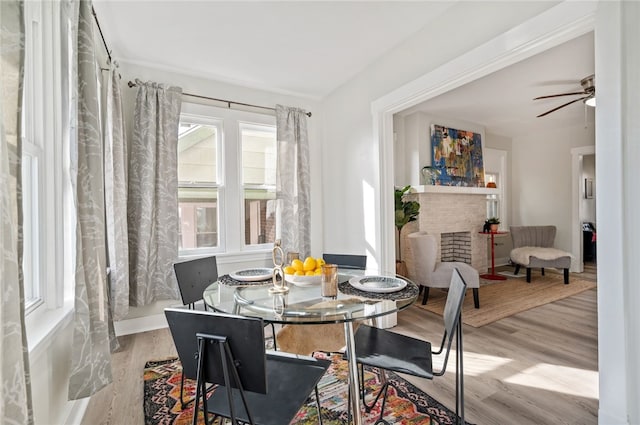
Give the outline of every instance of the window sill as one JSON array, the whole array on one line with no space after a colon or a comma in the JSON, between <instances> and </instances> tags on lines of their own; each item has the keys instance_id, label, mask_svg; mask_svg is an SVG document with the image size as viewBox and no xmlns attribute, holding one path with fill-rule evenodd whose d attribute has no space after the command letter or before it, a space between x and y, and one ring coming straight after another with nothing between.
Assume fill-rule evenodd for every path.
<instances>
[{"instance_id":1,"label":"window sill","mask_svg":"<svg viewBox=\"0 0 640 425\"><path fill-rule=\"evenodd\" d=\"M47 309L44 305L37 309L26 317L27 338L29 353L31 357L38 357L40 352L46 349L50 340L55 337L56 332L69 324L73 319L73 300L69 298L62 307L54 309Z\"/></svg>"}]
</instances>

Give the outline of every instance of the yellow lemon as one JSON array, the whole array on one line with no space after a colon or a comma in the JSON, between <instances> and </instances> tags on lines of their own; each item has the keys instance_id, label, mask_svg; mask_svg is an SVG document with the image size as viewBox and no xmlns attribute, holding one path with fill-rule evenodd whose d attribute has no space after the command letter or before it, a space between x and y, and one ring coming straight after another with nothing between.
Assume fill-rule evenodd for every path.
<instances>
[{"instance_id":1,"label":"yellow lemon","mask_svg":"<svg viewBox=\"0 0 640 425\"><path fill-rule=\"evenodd\" d=\"M299 270L295 272L294 275L299 276L304 276L305 274L305 272L301 270Z\"/></svg>"},{"instance_id":2,"label":"yellow lemon","mask_svg":"<svg viewBox=\"0 0 640 425\"><path fill-rule=\"evenodd\" d=\"M298 259L294 259L291 264L291 268L292 267L297 271L303 271L304 269L303 263L302 261Z\"/></svg>"},{"instance_id":3,"label":"yellow lemon","mask_svg":"<svg viewBox=\"0 0 640 425\"><path fill-rule=\"evenodd\" d=\"M314 276L315 272L312 270L308 271L306 271L305 274L307 276Z\"/></svg>"},{"instance_id":4,"label":"yellow lemon","mask_svg":"<svg viewBox=\"0 0 640 425\"><path fill-rule=\"evenodd\" d=\"M283 270L285 274L288 274L293 275L296 271L294 267L290 266L285 266Z\"/></svg>"},{"instance_id":5,"label":"yellow lemon","mask_svg":"<svg viewBox=\"0 0 640 425\"><path fill-rule=\"evenodd\" d=\"M312 257L308 257L304 260L303 267L304 271L314 271L316 268L316 260Z\"/></svg>"},{"instance_id":6,"label":"yellow lemon","mask_svg":"<svg viewBox=\"0 0 640 425\"><path fill-rule=\"evenodd\" d=\"M316 272L315 270L314 275L322 275L322 269L316 269Z\"/></svg>"},{"instance_id":7,"label":"yellow lemon","mask_svg":"<svg viewBox=\"0 0 640 425\"><path fill-rule=\"evenodd\" d=\"M316 268L320 268L322 265L326 264L325 260L322 258L317 258L316 261Z\"/></svg>"}]
</instances>

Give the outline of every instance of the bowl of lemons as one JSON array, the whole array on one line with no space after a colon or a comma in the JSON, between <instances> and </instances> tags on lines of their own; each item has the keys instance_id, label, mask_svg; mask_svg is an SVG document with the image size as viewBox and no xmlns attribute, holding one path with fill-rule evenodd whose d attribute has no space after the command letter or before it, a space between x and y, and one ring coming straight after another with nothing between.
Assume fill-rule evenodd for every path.
<instances>
[{"instance_id":1,"label":"bowl of lemons","mask_svg":"<svg viewBox=\"0 0 640 425\"><path fill-rule=\"evenodd\" d=\"M322 278L322 266L326 262L321 258L316 258L309 256L303 260L297 259L292 260L291 264L288 265L283 268L284 276L286 281L298 286L305 286L319 284Z\"/></svg>"}]
</instances>

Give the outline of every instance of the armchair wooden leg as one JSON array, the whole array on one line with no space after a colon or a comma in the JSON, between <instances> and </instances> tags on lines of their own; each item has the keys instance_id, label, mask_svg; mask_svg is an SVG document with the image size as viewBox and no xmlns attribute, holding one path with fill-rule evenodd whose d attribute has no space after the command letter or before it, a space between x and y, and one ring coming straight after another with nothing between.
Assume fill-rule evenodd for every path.
<instances>
[{"instance_id":1,"label":"armchair wooden leg","mask_svg":"<svg viewBox=\"0 0 640 425\"><path fill-rule=\"evenodd\" d=\"M531 268L527 267L529 268L526 268L526 282L529 283L531 282Z\"/></svg>"},{"instance_id":2,"label":"armchair wooden leg","mask_svg":"<svg viewBox=\"0 0 640 425\"><path fill-rule=\"evenodd\" d=\"M569 284L569 270L570 269L566 268L564 270L564 284Z\"/></svg>"},{"instance_id":3,"label":"armchair wooden leg","mask_svg":"<svg viewBox=\"0 0 640 425\"><path fill-rule=\"evenodd\" d=\"M477 310L479 307L479 288L473 288L474 306Z\"/></svg>"},{"instance_id":4,"label":"armchair wooden leg","mask_svg":"<svg viewBox=\"0 0 640 425\"><path fill-rule=\"evenodd\" d=\"M544 276L545 276L545 273L544 268L541 268L541 275Z\"/></svg>"},{"instance_id":5,"label":"armchair wooden leg","mask_svg":"<svg viewBox=\"0 0 640 425\"><path fill-rule=\"evenodd\" d=\"M427 302L429 294L429 287L425 286L424 289L424 293L422 303L422 305L425 305Z\"/></svg>"},{"instance_id":6,"label":"armchair wooden leg","mask_svg":"<svg viewBox=\"0 0 640 425\"><path fill-rule=\"evenodd\" d=\"M516 264L515 267L514 274L517 275L519 273L520 269L521 266L518 264Z\"/></svg>"}]
</instances>

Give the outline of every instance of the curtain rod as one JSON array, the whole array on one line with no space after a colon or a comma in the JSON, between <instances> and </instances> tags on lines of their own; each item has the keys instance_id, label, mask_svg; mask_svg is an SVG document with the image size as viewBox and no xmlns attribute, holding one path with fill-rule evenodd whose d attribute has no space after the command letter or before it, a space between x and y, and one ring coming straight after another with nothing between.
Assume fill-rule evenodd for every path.
<instances>
[{"instance_id":1,"label":"curtain rod","mask_svg":"<svg viewBox=\"0 0 640 425\"><path fill-rule=\"evenodd\" d=\"M110 62L111 63L113 62L112 59L110 52L102 31L97 15L93 6L92 7L92 13L101 37L104 46Z\"/></svg>"},{"instance_id":2,"label":"curtain rod","mask_svg":"<svg viewBox=\"0 0 640 425\"><path fill-rule=\"evenodd\" d=\"M275 111L275 108L245 103L216 98L194 94L186 93L182 93L183 95L203 99L216 101L226 103L230 110L232 104L236 105L240 105L250 107L263 109ZM131 88L137 86L137 84L129 80L128 85ZM307 117L312 117L312 112L306 112Z\"/></svg>"}]
</instances>

